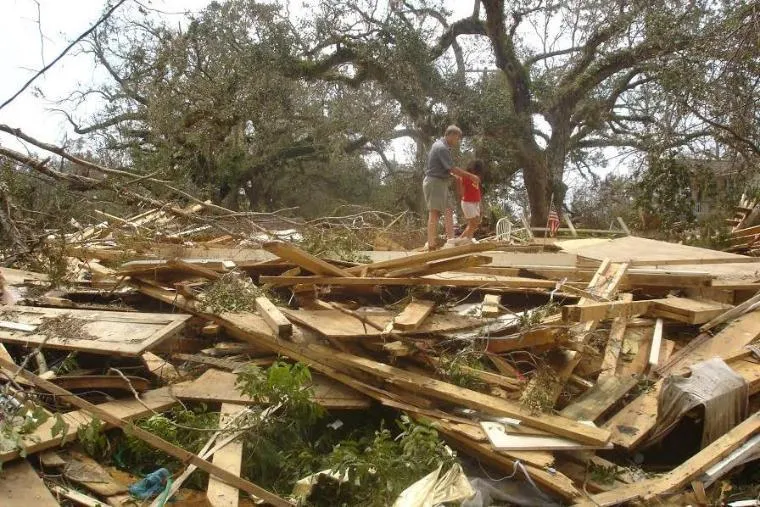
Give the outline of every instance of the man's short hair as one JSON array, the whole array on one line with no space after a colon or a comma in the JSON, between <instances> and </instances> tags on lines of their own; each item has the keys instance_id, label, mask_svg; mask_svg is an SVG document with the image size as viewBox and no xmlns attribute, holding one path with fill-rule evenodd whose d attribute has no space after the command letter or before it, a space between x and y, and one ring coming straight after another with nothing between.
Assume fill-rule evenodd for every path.
<instances>
[{"instance_id":1,"label":"man's short hair","mask_svg":"<svg viewBox=\"0 0 760 507\"><path fill-rule=\"evenodd\" d=\"M455 134L461 137L462 137L462 130L458 127L455 125L451 125L446 128L445 133L445 137Z\"/></svg>"}]
</instances>

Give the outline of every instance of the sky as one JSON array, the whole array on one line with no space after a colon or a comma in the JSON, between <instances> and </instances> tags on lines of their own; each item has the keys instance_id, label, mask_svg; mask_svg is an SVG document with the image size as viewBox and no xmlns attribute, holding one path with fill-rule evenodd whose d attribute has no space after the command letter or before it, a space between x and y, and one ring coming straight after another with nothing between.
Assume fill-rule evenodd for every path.
<instances>
[{"instance_id":1,"label":"sky","mask_svg":"<svg viewBox=\"0 0 760 507\"><path fill-rule=\"evenodd\" d=\"M10 97L36 72L54 59L67 45L99 19L104 11L106 0L0 0L0 104ZM95 65L91 57L78 51L76 46L13 102L0 111L0 122L22 130L33 137L46 142L57 143L78 138L62 113L54 111L58 106L55 101L65 98L74 90L105 79L104 71ZM120 9L135 9L138 1L161 13L157 15L172 23L182 23L186 11L197 12L209 4L210 0L128 0ZM470 15L473 2L463 0L445 0L455 19ZM0 143L12 149L24 152L31 149L10 135L0 133ZM394 144L393 153L400 160L405 158L405 147L411 141L400 141ZM84 108L73 112L75 117L84 118L96 111ZM295 5L290 11L296 15L304 11ZM304 0L293 0L294 4L300 4Z\"/></svg>"}]
</instances>

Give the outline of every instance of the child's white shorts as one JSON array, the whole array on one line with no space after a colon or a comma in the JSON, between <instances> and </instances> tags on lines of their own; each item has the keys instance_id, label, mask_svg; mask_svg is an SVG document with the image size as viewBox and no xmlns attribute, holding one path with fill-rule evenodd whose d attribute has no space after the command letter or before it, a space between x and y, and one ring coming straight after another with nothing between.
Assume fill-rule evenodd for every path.
<instances>
[{"instance_id":1,"label":"child's white shorts","mask_svg":"<svg viewBox=\"0 0 760 507\"><path fill-rule=\"evenodd\" d=\"M461 201L461 205L464 217L467 219L472 219L480 216L480 202L473 202Z\"/></svg>"}]
</instances>

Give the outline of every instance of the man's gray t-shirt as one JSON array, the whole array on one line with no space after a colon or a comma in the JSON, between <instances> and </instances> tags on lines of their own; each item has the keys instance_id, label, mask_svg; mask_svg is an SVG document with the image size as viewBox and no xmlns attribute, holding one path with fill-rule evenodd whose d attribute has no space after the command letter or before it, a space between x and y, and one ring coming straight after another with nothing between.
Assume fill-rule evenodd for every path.
<instances>
[{"instance_id":1,"label":"man's gray t-shirt","mask_svg":"<svg viewBox=\"0 0 760 507\"><path fill-rule=\"evenodd\" d=\"M432 146L428 155L424 173L426 176L444 179L450 177L453 165L453 161L449 147L443 138L439 138Z\"/></svg>"}]
</instances>

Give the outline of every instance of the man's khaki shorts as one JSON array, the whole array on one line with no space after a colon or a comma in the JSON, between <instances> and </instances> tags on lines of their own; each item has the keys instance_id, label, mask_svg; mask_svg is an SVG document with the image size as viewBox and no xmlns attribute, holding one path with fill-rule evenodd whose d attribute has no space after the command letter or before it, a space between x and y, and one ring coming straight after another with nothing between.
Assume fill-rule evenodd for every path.
<instances>
[{"instance_id":1,"label":"man's khaki shorts","mask_svg":"<svg viewBox=\"0 0 760 507\"><path fill-rule=\"evenodd\" d=\"M426 206L428 210L437 210L442 212L448 209L453 209L455 205L451 192L451 178L438 178L426 176L423 181L423 190Z\"/></svg>"}]
</instances>

